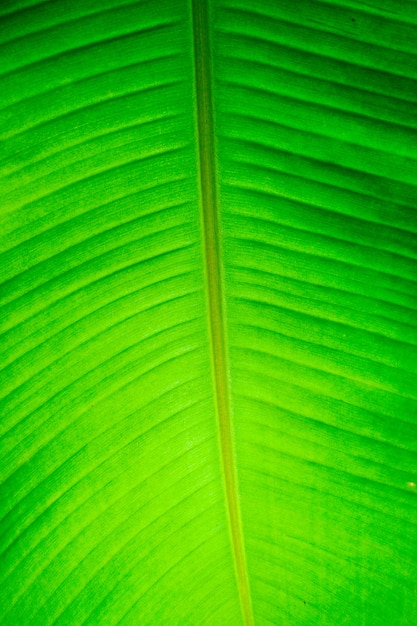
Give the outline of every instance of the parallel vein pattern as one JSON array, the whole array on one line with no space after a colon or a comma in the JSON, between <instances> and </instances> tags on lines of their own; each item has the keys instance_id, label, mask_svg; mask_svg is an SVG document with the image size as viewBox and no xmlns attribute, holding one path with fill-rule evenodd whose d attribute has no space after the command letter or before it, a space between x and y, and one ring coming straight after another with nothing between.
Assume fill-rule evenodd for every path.
<instances>
[{"instance_id":1,"label":"parallel vein pattern","mask_svg":"<svg viewBox=\"0 0 417 626\"><path fill-rule=\"evenodd\" d=\"M77 0L5 0L0 3L0 414L0 623L5 626L242 626L414 626L417 622L417 262L417 117L417 17L415 0Z\"/></svg>"},{"instance_id":2,"label":"parallel vein pattern","mask_svg":"<svg viewBox=\"0 0 417 626\"><path fill-rule=\"evenodd\" d=\"M416 126L416 15L409 3L302 1L297 3L241 0L216 1L215 94L223 220L233 400L236 412L236 443L243 522L247 539L247 554L255 623L294 625L409 625L417 620L416 588L417 505L416 496L417 438L416 367L417 363Z\"/></svg>"},{"instance_id":3,"label":"parallel vein pattern","mask_svg":"<svg viewBox=\"0 0 417 626\"><path fill-rule=\"evenodd\" d=\"M1 228L1 371L0 623L9 626L152 624L239 623L241 619L225 511L210 375L210 354L207 338L193 103L193 62L189 7L182 1L52 0L47 2L6 2L0 8L1 100L0 124Z\"/></svg>"}]
</instances>

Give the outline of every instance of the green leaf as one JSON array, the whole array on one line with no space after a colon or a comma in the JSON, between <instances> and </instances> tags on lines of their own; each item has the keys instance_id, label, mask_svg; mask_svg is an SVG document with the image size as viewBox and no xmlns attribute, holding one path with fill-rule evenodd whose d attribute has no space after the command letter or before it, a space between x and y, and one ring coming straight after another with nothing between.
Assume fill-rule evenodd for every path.
<instances>
[{"instance_id":1,"label":"green leaf","mask_svg":"<svg viewBox=\"0 0 417 626\"><path fill-rule=\"evenodd\" d=\"M414 626L417 622L417 513L416 310L417 12L413 0L255 0L3 0L0 6L1 104L0 130L1 222L1 372L0 623L9 626L139 626L151 625Z\"/></svg>"}]
</instances>

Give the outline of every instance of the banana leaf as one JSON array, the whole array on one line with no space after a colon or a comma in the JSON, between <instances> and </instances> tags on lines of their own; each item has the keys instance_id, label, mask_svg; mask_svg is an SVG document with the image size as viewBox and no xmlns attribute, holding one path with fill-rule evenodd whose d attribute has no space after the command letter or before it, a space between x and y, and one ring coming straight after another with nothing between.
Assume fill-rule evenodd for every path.
<instances>
[{"instance_id":1,"label":"banana leaf","mask_svg":"<svg viewBox=\"0 0 417 626\"><path fill-rule=\"evenodd\" d=\"M8 626L253 626L414 626L417 622L417 317L417 215L417 2L408 0L4 0L0 3L1 355L0 624Z\"/></svg>"}]
</instances>

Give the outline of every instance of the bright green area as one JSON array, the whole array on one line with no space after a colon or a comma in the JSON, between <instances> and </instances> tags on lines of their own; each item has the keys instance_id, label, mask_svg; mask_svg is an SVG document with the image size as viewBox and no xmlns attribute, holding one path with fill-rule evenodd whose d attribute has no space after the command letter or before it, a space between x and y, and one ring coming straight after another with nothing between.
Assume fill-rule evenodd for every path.
<instances>
[{"instance_id":1,"label":"bright green area","mask_svg":"<svg viewBox=\"0 0 417 626\"><path fill-rule=\"evenodd\" d=\"M417 624L417 215L417 4L410 0L355 0L195 0L4 0L0 5L0 247L1 358L0 623L5 626L249 626L410 626ZM202 20L193 20L193 6L202 6Z\"/></svg>"}]
</instances>

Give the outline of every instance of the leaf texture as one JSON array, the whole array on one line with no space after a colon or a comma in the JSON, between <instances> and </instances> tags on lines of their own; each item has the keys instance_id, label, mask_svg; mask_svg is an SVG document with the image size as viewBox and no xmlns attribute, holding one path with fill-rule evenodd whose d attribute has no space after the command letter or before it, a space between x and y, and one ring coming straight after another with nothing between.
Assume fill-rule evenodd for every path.
<instances>
[{"instance_id":1,"label":"leaf texture","mask_svg":"<svg viewBox=\"0 0 417 626\"><path fill-rule=\"evenodd\" d=\"M360 0L153 0L4 0L0 5L1 353L0 623L9 626L153 625L414 626L417 621L417 532L416 307L417 15L415 1Z\"/></svg>"}]
</instances>

